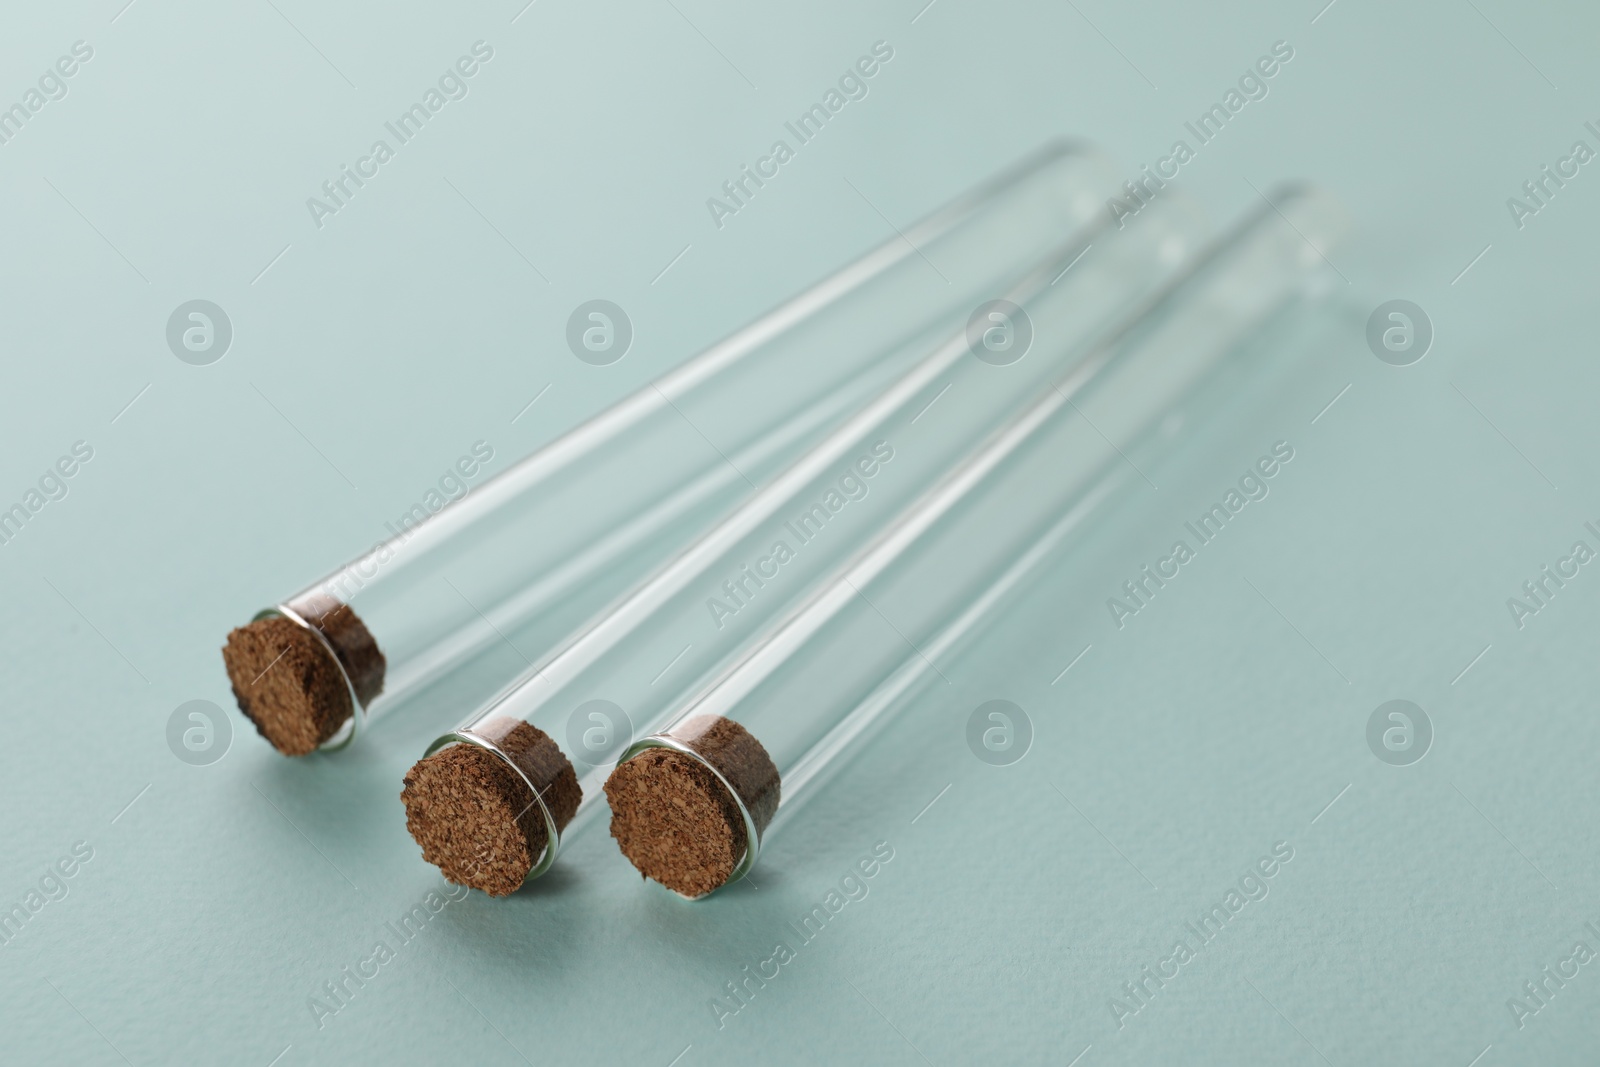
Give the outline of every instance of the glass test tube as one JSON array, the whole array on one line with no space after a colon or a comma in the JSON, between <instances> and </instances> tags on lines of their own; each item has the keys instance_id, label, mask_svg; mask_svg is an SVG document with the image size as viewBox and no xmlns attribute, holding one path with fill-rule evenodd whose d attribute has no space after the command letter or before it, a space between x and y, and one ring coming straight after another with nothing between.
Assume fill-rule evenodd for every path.
<instances>
[{"instance_id":1,"label":"glass test tube","mask_svg":"<svg viewBox=\"0 0 1600 1067\"><path fill-rule=\"evenodd\" d=\"M812 592L678 712L667 728L630 746L607 785L614 837L640 872L688 897L700 897L750 871L780 812L788 818L932 670L934 661L958 645L1122 482L1137 477L1131 462L1110 441L1132 447L1305 283L1340 230L1342 216L1329 199L1311 190L1291 189L1243 223L1059 382L1043 389L1031 405L894 521L873 543Z\"/></svg>"},{"instance_id":2,"label":"glass test tube","mask_svg":"<svg viewBox=\"0 0 1600 1067\"><path fill-rule=\"evenodd\" d=\"M1031 331L1033 354L1015 351L996 363L978 356L985 330L996 325L983 305L976 330L960 320L896 381L717 524L548 654L525 679L433 745L406 778L408 825L424 853L448 878L501 896L549 868L571 823L597 799L609 765L638 728L649 733L687 685L706 676L814 580L844 558L1016 407L1038 383L1089 348L1106 326L1180 268L1201 229L1186 203L1176 196L1141 213L1139 225L1118 229L1103 211L999 291L1010 309L1000 328ZM872 309L887 322L905 318L893 300Z\"/></svg>"},{"instance_id":3,"label":"glass test tube","mask_svg":"<svg viewBox=\"0 0 1600 1067\"><path fill-rule=\"evenodd\" d=\"M393 529L395 535L232 632L223 654L239 705L274 746L290 756L344 746L379 715L496 645L555 640L588 617L828 430L922 354L922 335L945 331L978 301L1096 212L1112 178L1104 162L1070 143L1053 143L954 201L831 276L430 516L420 504ZM529 665L526 657L508 669L462 680L448 697L457 708L478 706ZM460 461L464 480L493 455L492 447L481 441L475 455ZM897 309L894 321L876 313L883 305Z\"/></svg>"}]
</instances>

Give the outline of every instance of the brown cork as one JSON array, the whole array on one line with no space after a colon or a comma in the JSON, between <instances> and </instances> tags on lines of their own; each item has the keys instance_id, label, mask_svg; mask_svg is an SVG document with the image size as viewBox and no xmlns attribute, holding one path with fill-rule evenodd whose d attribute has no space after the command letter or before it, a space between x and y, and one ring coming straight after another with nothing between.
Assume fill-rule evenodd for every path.
<instances>
[{"instance_id":1,"label":"brown cork","mask_svg":"<svg viewBox=\"0 0 1600 1067\"><path fill-rule=\"evenodd\" d=\"M453 744L417 762L405 776L401 797L406 809L408 830L422 849L423 858L438 867L449 882L477 888L493 896L507 896L520 887L548 844L548 828L528 782L536 783L558 831L564 829L577 810L582 793L570 761L547 734L520 720L502 716L474 728L473 733L493 742L527 776L527 780L495 753L472 743Z\"/></svg>"},{"instance_id":2,"label":"brown cork","mask_svg":"<svg viewBox=\"0 0 1600 1067\"><path fill-rule=\"evenodd\" d=\"M706 765L684 753L668 748L650 748L617 766L604 787L612 811L611 832L624 854L643 875L687 897L699 897L725 884L747 851L748 831L735 799ZM758 834L764 831L778 807L781 789L779 772L760 742L737 722L718 716L697 716L675 727L668 735L688 745L727 780L750 813Z\"/></svg>"},{"instance_id":3,"label":"brown cork","mask_svg":"<svg viewBox=\"0 0 1600 1067\"><path fill-rule=\"evenodd\" d=\"M287 607L319 632L333 649L362 707L366 707L382 692L386 669L386 660L372 634L350 606L326 595L309 594L290 603Z\"/></svg>"},{"instance_id":4,"label":"brown cork","mask_svg":"<svg viewBox=\"0 0 1600 1067\"><path fill-rule=\"evenodd\" d=\"M307 755L338 732L353 713L350 692L338 664L316 635L285 617L271 617L256 621L232 631L223 650L223 658L238 706L268 741L283 754L293 756Z\"/></svg>"}]
</instances>

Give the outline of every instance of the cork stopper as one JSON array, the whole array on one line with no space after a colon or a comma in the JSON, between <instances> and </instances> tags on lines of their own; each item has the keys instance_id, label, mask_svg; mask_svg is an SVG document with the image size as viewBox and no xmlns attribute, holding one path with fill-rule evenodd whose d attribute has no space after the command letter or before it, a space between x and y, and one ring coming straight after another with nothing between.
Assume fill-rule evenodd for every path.
<instances>
[{"instance_id":1,"label":"cork stopper","mask_svg":"<svg viewBox=\"0 0 1600 1067\"><path fill-rule=\"evenodd\" d=\"M366 708L383 690L386 668L386 660L372 634L350 606L334 598L320 594L309 594L289 603L288 608L318 631L332 648L346 674L360 704Z\"/></svg>"},{"instance_id":2,"label":"cork stopper","mask_svg":"<svg viewBox=\"0 0 1600 1067\"><path fill-rule=\"evenodd\" d=\"M748 829L734 796L710 768L714 767L743 801L759 836L777 810L781 789L779 772L760 742L740 724L719 716L698 716L678 725L667 735L687 745L706 762L670 747L649 748L618 765L606 782L605 792L612 811L611 832L626 857L645 876L686 897L701 897L727 883L749 847Z\"/></svg>"},{"instance_id":3,"label":"cork stopper","mask_svg":"<svg viewBox=\"0 0 1600 1067\"><path fill-rule=\"evenodd\" d=\"M479 889L493 896L507 896L520 887L549 844L548 826L528 782L536 784L559 834L572 819L583 795L571 763L547 734L520 720L500 716L474 728L473 733L492 742L516 764L515 769L497 754L473 743L452 744L418 761L405 775L401 797L406 809L408 830L421 848L424 859L438 867L449 882Z\"/></svg>"},{"instance_id":4,"label":"cork stopper","mask_svg":"<svg viewBox=\"0 0 1600 1067\"><path fill-rule=\"evenodd\" d=\"M290 619L281 617L262 618L230 632L222 653L237 704L263 737L284 755L307 755L337 734L354 713L350 688L364 707L382 691L386 661L370 631L350 607L326 596L309 596L289 606L327 641Z\"/></svg>"}]
</instances>

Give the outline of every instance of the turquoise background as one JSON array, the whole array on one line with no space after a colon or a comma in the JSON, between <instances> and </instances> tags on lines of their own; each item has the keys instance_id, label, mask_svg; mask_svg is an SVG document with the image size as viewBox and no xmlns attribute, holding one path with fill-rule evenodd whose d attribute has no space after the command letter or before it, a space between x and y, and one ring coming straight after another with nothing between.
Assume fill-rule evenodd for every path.
<instances>
[{"instance_id":1,"label":"turquoise background","mask_svg":"<svg viewBox=\"0 0 1600 1067\"><path fill-rule=\"evenodd\" d=\"M0 15L0 104L10 104L79 39L94 55L0 152L4 203L0 501L9 506L80 439L95 455L0 553L0 699L11 738L0 758L0 905L20 901L79 841L93 856L0 952L0 1048L12 1063L739 1062L1593 1063L1600 966L1590 963L1519 1029L1506 1001L1600 922L1592 801L1600 579L1586 569L1519 630L1505 602L1599 520L1593 291L1600 196L1590 164L1519 230L1505 201L1600 121L1592 54L1600 19L1587 5L1305 3L982 5L963 0L747 6L701 0L366 5L110 0L17 6ZM633 876L603 834L579 838L552 875L511 899L451 901L322 1027L306 1002L441 883L404 831L398 778L442 724L402 712L344 756L286 762L237 721L227 757L200 768L176 760L163 732L175 707L194 698L232 706L217 650L230 625L370 545L476 439L522 456L1054 134L1084 135L1133 174L1280 39L1295 56L1176 182L1222 221L1250 208L1273 181L1309 177L1344 198L1356 229L1335 252L1336 301L1296 371L1238 393L1192 448L1167 459L998 626L765 851L754 880L692 907ZM1279 439L1296 449L1271 491L1120 631L1104 600ZM704 202L879 39L895 56L829 127L719 230ZM495 54L430 124L319 230L304 203L477 40ZM1280 840L1295 856L1204 952L1119 1029L1109 1002ZM720 1029L710 1003L879 841L894 851L869 888ZM627 308L637 335L625 360L600 369L571 358L562 338L570 309L600 295ZM1402 369L1375 360L1362 335L1367 312L1393 297L1420 303L1437 331L1428 357ZM969 711L999 697L1024 707L1037 732L1029 755L1007 768L980 763L963 740ZM163 334L171 310L195 297L221 304L235 328L225 359L201 368L174 359ZM1367 717L1396 697L1422 705L1436 730L1426 759L1392 768L1367 750Z\"/></svg>"}]
</instances>

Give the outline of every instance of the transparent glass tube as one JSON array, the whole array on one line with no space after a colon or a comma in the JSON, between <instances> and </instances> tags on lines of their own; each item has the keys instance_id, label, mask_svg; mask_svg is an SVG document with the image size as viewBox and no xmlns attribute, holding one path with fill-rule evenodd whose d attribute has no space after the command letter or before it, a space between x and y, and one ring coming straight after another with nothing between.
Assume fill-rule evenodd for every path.
<instances>
[{"instance_id":1,"label":"transparent glass tube","mask_svg":"<svg viewBox=\"0 0 1600 1067\"><path fill-rule=\"evenodd\" d=\"M1341 230L1343 217L1328 197L1292 187L1220 240L1065 375L1043 388L1028 405L884 529L880 536L798 603L678 710L666 728L629 746L607 788L613 806L613 834L641 871L688 896L702 895L749 872L770 832L818 790L833 770L931 672L937 659L964 641L1120 483L1139 477L1124 451L1153 435L1162 421L1308 280ZM698 804L702 821L689 833L682 814ZM663 811L661 796L675 797L675 810Z\"/></svg>"},{"instance_id":2,"label":"transparent glass tube","mask_svg":"<svg viewBox=\"0 0 1600 1067\"><path fill-rule=\"evenodd\" d=\"M1005 301L1001 327L1032 337L997 361L984 341L989 305L946 323L942 337L917 336L924 353L890 385L694 541L544 657L524 680L432 745L407 782L425 780L428 761L456 744L474 745L517 773L528 801L521 813L541 824L529 830L529 862L522 880L538 876L553 862L562 837L593 811L611 762L635 732L652 732L686 688L713 671L815 581L869 540L884 523L1011 414L1035 387L1083 359L1106 329L1181 269L1203 230L1187 204L1175 196L1142 212L1139 225L1119 229L1102 208L1078 231L1057 235L1057 246L1019 270L1010 284L985 294ZM463 859L476 831L444 826L435 813L423 812L420 788L407 799L413 834L448 877L472 884L480 861ZM872 313L886 321L904 320L902 309L891 300L878 303ZM565 765L576 781L556 783L551 768ZM552 763L547 742L553 742L564 758Z\"/></svg>"},{"instance_id":3,"label":"transparent glass tube","mask_svg":"<svg viewBox=\"0 0 1600 1067\"><path fill-rule=\"evenodd\" d=\"M1113 177L1102 159L1064 141L1044 148L887 241L848 266L433 514L420 504L391 526L394 535L346 565L268 608L231 636L225 656L241 707L281 751L291 754L345 746L378 716L496 645L547 648L692 538L920 358L932 338L1099 211ZM480 705L532 663L527 656L503 672L457 672L463 681L445 697L455 711ZM461 465L462 483L481 465L483 450Z\"/></svg>"}]
</instances>

